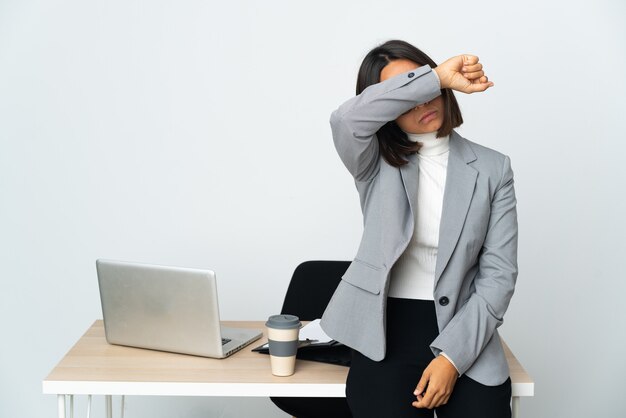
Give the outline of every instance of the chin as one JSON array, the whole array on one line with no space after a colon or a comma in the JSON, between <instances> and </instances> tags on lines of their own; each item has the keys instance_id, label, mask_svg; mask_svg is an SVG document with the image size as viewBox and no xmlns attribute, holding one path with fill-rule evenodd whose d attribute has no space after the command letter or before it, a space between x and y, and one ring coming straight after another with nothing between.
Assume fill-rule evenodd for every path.
<instances>
[{"instance_id":1,"label":"chin","mask_svg":"<svg viewBox=\"0 0 626 418\"><path fill-rule=\"evenodd\" d=\"M429 133L436 132L441 128L442 124L441 122L433 124L430 126L428 126L426 130L424 130L425 133Z\"/></svg>"},{"instance_id":2,"label":"chin","mask_svg":"<svg viewBox=\"0 0 626 418\"><path fill-rule=\"evenodd\" d=\"M442 125L442 121L437 121L435 120L425 126L423 125L415 125L404 127L400 126L401 130L405 132L417 134L422 134L436 132L440 129Z\"/></svg>"}]
</instances>

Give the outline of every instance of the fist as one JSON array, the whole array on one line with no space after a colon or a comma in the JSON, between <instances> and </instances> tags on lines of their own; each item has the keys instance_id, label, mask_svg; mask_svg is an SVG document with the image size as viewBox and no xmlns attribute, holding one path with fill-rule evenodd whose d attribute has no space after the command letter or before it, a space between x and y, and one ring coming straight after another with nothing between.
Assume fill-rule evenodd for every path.
<instances>
[{"instance_id":1,"label":"fist","mask_svg":"<svg viewBox=\"0 0 626 418\"><path fill-rule=\"evenodd\" d=\"M495 84L489 81L483 70L483 66L479 61L479 57L472 55L461 55L450 58L434 69L439 77L442 88L447 88L466 93L482 92Z\"/></svg>"}]
</instances>

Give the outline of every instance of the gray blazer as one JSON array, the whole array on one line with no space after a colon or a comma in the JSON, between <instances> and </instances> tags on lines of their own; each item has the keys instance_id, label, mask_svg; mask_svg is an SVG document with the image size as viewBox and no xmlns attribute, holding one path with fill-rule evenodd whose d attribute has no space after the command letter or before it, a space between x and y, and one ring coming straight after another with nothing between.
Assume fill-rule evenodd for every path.
<instances>
[{"instance_id":1,"label":"gray blazer","mask_svg":"<svg viewBox=\"0 0 626 418\"><path fill-rule=\"evenodd\" d=\"M509 372L497 329L503 323L503 317L513 293L517 275L517 213L512 170L507 156L467 140L453 131L450 137L450 146L434 284L434 296L439 335L429 346L436 357L442 351L451 358L460 372L485 385L499 385L507 379ZM332 113L330 121L335 145L341 159L355 179L364 219L364 231L356 257L342 278L322 317L321 326L329 336L359 351L373 360L380 361L385 357L386 302L391 268L406 248L414 231L413 211L416 202L418 182L417 155L408 156L409 163L399 168L387 164L380 154L376 133L381 126L417 105L431 100L440 95L440 86L437 78L429 66L423 66L368 87L360 94L347 101Z\"/></svg>"}]
</instances>

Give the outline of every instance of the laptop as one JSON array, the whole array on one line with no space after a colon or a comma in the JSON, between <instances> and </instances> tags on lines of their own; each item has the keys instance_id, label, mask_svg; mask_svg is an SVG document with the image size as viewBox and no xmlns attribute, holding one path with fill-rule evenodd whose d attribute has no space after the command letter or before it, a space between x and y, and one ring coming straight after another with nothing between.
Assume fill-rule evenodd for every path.
<instances>
[{"instance_id":1,"label":"laptop","mask_svg":"<svg viewBox=\"0 0 626 418\"><path fill-rule=\"evenodd\" d=\"M173 267L109 260L97 259L96 264L107 343L215 358L224 358L240 350L262 336L262 330L223 327L220 323L216 279L215 272L207 270Z\"/></svg>"}]
</instances>

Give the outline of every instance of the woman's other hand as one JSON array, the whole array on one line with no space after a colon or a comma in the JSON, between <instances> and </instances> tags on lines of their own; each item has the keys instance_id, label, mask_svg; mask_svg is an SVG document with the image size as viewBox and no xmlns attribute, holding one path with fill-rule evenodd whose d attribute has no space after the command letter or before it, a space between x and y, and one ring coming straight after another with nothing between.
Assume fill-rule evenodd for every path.
<instances>
[{"instance_id":1,"label":"woman's other hand","mask_svg":"<svg viewBox=\"0 0 626 418\"><path fill-rule=\"evenodd\" d=\"M417 408L425 408L432 409L447 403L456 382L458 376L458 372L454 366L445 356L440 355L431 361L424 371L414 393L418 400L411 404Z\"/></svg>"},{"instance_id":2,"label":"woman's other hand","mask_svg":"<svg viewBox=\"0 0 626 418\"><path fill-rule=\"evenodd\" d=\"M489 81L483 70L483 67L477 56L469 55L459 55L447 60L434 69L439 77L442 88L447 88L466 93L482 92L495 84Z\"/></svg>"}]
</instances>

